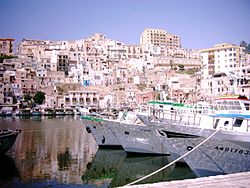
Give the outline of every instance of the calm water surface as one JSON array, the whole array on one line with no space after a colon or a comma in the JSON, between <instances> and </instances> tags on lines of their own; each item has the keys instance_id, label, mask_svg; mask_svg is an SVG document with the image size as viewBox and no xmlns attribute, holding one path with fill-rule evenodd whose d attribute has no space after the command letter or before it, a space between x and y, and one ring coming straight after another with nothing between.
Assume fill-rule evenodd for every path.
<instances>
[{"instance_id":1,"label":"calm water surface","mask_svg":"<svg viewBox=\"0 0 250 188\"><path fill-rule=\"evenodd\" d=\"M134 156L127 156L123 150L119 149L99 149L94 140L91 134L86 133L84 126L81 121L80 117L66 117L48 118L49 117L20 119L14 118L4 118L0 119L0 129L11 128L21 128L22 132L18 137L14 146L6 155L0 155L0 187L62 187L84 187L88 188L97 187L115 187L124 185L142 177L160 168L168 163L168 156L146 156L142 157ZM186 166L178 166L174 165L140 183L146 183L166 181L177 179L195 178L194 173Z\"/></svg>"}]
</instances>

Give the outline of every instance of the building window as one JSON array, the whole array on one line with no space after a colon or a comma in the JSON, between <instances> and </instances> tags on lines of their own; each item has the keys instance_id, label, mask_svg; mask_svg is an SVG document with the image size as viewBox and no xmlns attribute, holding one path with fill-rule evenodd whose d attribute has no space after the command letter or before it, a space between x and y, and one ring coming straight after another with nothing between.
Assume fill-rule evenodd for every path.
<instances>
[{"instance_id":1,"label":"building window","mask_svg":"<svg viewBox=\"0 0 250 188\"><path fill-rule=\"evenodd\" d=\"M91 102L89 97L86 98L86 103L90 103Z\"/></svg>"}]
</instances>

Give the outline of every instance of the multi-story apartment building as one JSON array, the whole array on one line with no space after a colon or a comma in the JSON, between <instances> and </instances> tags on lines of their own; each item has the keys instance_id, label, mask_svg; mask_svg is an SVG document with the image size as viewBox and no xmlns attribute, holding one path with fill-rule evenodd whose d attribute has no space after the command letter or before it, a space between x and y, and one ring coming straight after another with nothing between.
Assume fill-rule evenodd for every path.
<instances>
[{"instance_id":1,"label":"multi-story apartment building","mask_svg":"<svg viewBox=\"0 0 250 188\"><path fill-rule=\"evenodd\" d=\"M35 79L36 75L36 71L32 69L28 68L22 68L24 69L20 69L16 70L15 86L16 90L21 91L20 95L24 94L28 94L33 95L37 92L37 85Z\"/></svg>"},{"instance_id":2,"label":"multi-story apartment building","mask_svg":"<svg viewBox=\"0 0 250 188\"><path fill-rule=\"evenodd\" d=\"M12 84L14 83L15 79L15 71L5 71L3 75L3 77L0 83L0 104L13 104L14 100L14 94Z\"/></svg>"},{"instance_id":3,"label":"multi-story apartment building","mask_svg":"<svg viewBox=\"0 0 250 188\"><path fill-rule=\"evenodd\" d=\"M49 42L51 41L39 40L31 40L23 39L21 43L18 45L18 49L17 50L18 54L24 54L30 58L30 59L34 59L38 57L39 56L43 55L43 53L45 49L49 49Z\"/></svg>"},{"instance_id":4,"label":"multi-story apartment building","mask_svg":"<svg viewBox=\"0 0 250 188\"><path fill-rule=\"evenodd\" d=\"M107 43L107 59L114 60L123 60L127 59L127 46L120 42L114 41L112 40Z\"/></svg>"},{"instance_id":5,"label":"multi-story apartment building","mask_svg":"<svg viewBox=\"0 0 250 188\"><path fill-rule=\"evenodd\" d=\"M27 39L23 39L21 43L18 46L18 50L17 48L18 54L25 54L29 56L33 56L38 57L39 55L43 55L46 50L67 50L69 45L68 41L59 41L41 40Z\"/></svg>"},{"instance_id":6,"label":"multi-story apartment building","mask_svg":"<svg viewBox=\"0 0 250 188\"><path fill-rule=\"evenodd\" d=\"M0 55L13 55L13 47L14 39L12 38L0 38Z\"/></svg>"},{"instance_id":7,"label":"multi-story apartment building","mask_svg":"<svg viewBox=\"0 0 250 188\"><path fill-rule=\"evenodd\" d=\"M180 37L177 35L175 35L171 34L164 30L160 29L154 29L146 28L142 33L140 37L140 44L152 44L156 46L165 46L169 48L180 48L181 46Z\"/></svg>"},{"instance_id":8,"label":"multi-story apartment building","mask_svg":"<svg viewBox=\"0 0 250 188\"><path fill-rule=\"evenodd\" d=\"M57 67L57 71L62 71L66 74L64 75L68 75L69 69L69 64L68 55L64 54L59 54L58 57L57 63L58 61Z\"/></svg>"},{"instance_id":9,"label":"multi-story apartment building","mask_svg":"<svg viewBox=\"0 0 250 188\"><path fill-rule=\"evenodd\" d=\"M242 59L241 57L243 53L243 48L239 46L232 44L225 43L221 44L218 44L211 48L201 50L200 55L201 55L202 67L202 76L205 78L212 75L216 73L219 73L227 71L233 71L238 68L242 66Z\"/></svg>"},{"instance_id":10,"label":"multi-story apartment building","mask_svg":"<svg viewBox=\"0 0 250 188\"><path fill-rule=\"evenodd\" d=\"M64 101L65 106L70 107L82 106L83 107L98 107L99 105L99 92L97 91L69 91L67 95L64 96Z\"/></svg>"},{"instance_id":11,"label":"multi-story apartment building","mask_svg":"<svg viewBox=\"0 0 250 188\"><path fill-rule=\"evenodd\" d=\"M129 59L132 58L140 59L143 58L143 51L142 46L138 45L131 45L127 46L127 52L128 56L127 56Z\"/></svg>"}]
</instances>

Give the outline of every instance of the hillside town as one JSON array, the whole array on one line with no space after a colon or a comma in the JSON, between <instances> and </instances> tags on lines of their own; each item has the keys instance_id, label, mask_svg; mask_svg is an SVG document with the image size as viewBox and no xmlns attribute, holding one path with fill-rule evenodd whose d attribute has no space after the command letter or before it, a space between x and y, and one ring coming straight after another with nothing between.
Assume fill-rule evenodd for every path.
<instances>
[{"instance_id":1,"label":"hillside town","mask_svg":"<svg viewBox=\"0 0 250 188\"><path fill-rule=\"evenodd\" d=\"M217 96L237 94L250 97L250 54L246 42L242 41L239 45L227 43L217 44L208 48L200 49L188 49L182 48L181 37L161 29L146 28L140 35L140 44L131 45L108 38L103 33L96 33L88 38L71 41L56 41L36 39L23 39L19 44L15 44L15 38L0 38L0 99L1 111L11 108L12 112L24 108L33 108L38 107L42 109L49 108L89 108L110 109L137 108L151 100L160 100L165 101L170 100L192 104L201 101L212 102ZM39 93L44 95L44 100L38 102L33 99Z\"/></svg>"}]
</instances>

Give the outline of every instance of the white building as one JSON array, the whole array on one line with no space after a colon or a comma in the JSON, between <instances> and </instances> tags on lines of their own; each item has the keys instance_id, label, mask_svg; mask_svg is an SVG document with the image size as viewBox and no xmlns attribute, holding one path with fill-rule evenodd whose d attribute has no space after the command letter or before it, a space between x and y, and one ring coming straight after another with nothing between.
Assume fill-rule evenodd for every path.
<instances>
[{"instance_id":1,"label":"white building","mask_svg":"<svg viewBox=\"0 0 250 188\"><path fill-rule=\"evenodd\" d=\"M85 107L98 107L99 105L99 95L98 91L69 91L67 95L65 96L64 97L64 103L66 107L80 106Z\"/></svg>"},{"instance_id":2,"label":"white building","mask_svg":"<svg viewBox=\"0 0 250 188\"><path fill-rule=\"evenodd\" d=\"M203 78L205 78L214 74L217 73L225 72L225 70L229 71L233 71L238 68L242 65L242 61L241 56L243 53L243 48L239 46L237 46L233 44L224 43L222 44L218 44L211 48L201 50L200 55L201 55L202 67L202 74Z\"/></svg>"}]
</instances>

